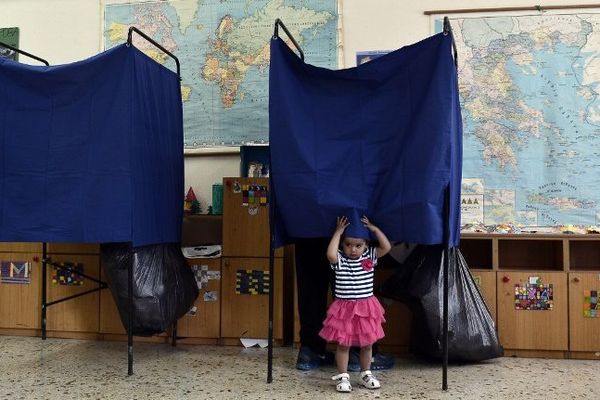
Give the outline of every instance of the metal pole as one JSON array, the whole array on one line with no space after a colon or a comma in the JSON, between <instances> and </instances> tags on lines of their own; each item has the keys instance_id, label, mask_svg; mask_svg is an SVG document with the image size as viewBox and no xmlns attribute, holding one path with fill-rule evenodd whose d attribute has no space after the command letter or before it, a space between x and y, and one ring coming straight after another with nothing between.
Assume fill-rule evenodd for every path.
<instances>
[{"instance_id":1,"label":"metal pole","mask_svg":"<svg viewBox=\"0 0 600 400\"><path fill-rule=\"evenodd\" d=\"M269 270L269 315L268 338L268 366L267 383L271 383L273 379L272 373L273 361L273 326L274 304L274 285L275 281L274 276L274 251L272 239L270 241Z\"/></svg>"},{"instance_id":2,"label":"metal pole","mask_svg":"<svg viewBox=\"0 0 600 400\"><path fill-rule=\"evenodd\" d=\"M274 221L275 199L272 175L272 168L269 177L269 243L270 247L269 252L269 312L268 335L268 360L267 383L272 383L273 377L272 371L273 365L273 327L274 305L274 293L275 289L274 268L274 252L275 250L273 246L274 230ZM271 161L270 164L272 166Z\"/></svg>"},{"instance_id":3,"label":"metal pole","mask_svg":"<svg viewBox=\"0 0 600 400\"><path fill-rule=\"evenodd\" d=\"M41 330L42 340L46 340L46 334L47 300L47 247L47 243L43 241L42 254L42 292L41 315Z\"/></svg>"},{"instance_id":4,"label":"metal pole","mask_svg":"<svg viewBox=\"0 0 600 400\"><path fill-rule=\"evenodd\" d=\"M448 297L449 287L448 273L449 253L448 249L449 241L449 187L447 187L444 192L444 238L445 236L443 255L443 336L442 340L443 360L443 365L442 388L445 392L448 388L447 378L448 360L448 305L449 301Z\"/></svg>"},{"instance_id":5,"label":"metal pole","mask_svg":"<svg viewBox=\"0 0 600 400\"><path fill-rule=\"evenodd\" d=\"M133 303L133 262L134 264L133 256L134 256L133 252L132 243L129 243L128 251L129 251L128 281L128 315L129 317L127 322L128 326L127 328L128 340L128 375L133 375L133 337L132 333L133 327L134 310Z\"/></svg>"},{"instance_id":6,"label":"metal pole","mask_svg":"<svg viewBox=\"0 0 600 400\"><path fill-rule=\"evenodd\" d=\"M279 35L279 31L278 29L280 25L293 44L296 48L302 61L304 61L304 54L301 48L295 39L287 28L279 18L278 17L275 21L274 28L274 33L273 37L278 39Z\"/></svg>"},{"instance_id":7,"label":"metal pole","mask_svg":"<svg viewBox=\"0 0 600 400\"><path fill-rule=\"evenodd\" d=\"M174 348L176 346L177 336L177 322L176 320L173 324L172 331L172 338L171 343Z\"/></svg>"},{"instance_id":8,"label":"metal pole","mask_svg":"<svg viewBox=\"0 0 600 400\"><path fill-rule=\"evenodd\" d=\"M175 60L177 73L179 79L181 80L180 67L180 63L177 57L162 46L157 42L143 32L137 28L133 26L131 26L128 31L127 47L132 45L132 33L135 32L151 43L162 51L169 56Z\"/></svg>"},{"instance_id":9,"label":"metal pole","mask_svg":"<svg viewBox=\"0 0 600 400\"><path fill-rule=\"evenodd\" d=\"M443 340L442 344L443 350L443 365L442 388L445 392L448 388L447 376L448 362L448 332L449 328L448 324L449 288L449 280L448 273L449 269L450 221L450 186L448 185L444 192L444 211L443 215L444 225L444 240L443 263ZM443 20L444 30L443 28L444 35L451 35L455 68L458 64L458 58L457 49L453 34L452 28L448 17L446 15Z\"/></svg>"},{"instance_id":10,"label":"metal pole","mask_svg":"<svg viewBox=\"0 0 600 400\"><path fill-rule=\"evenodd\" d=\"M49 64L46 60L32 54L19 49L8 44L3 42L0 42L0 47L2 47L7 48L20 54L22 54L36 60L41 62L47 66L49 66Z\"/></svg>"}]
</instances>

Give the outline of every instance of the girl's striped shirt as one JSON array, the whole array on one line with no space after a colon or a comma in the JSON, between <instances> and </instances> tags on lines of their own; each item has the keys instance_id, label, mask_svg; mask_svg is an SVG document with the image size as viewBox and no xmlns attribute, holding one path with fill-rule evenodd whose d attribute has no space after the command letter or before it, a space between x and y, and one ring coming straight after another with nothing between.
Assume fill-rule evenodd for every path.
<instances>
[{"instance_id":1,"label":"girl's striped shirt","mask_svg":"<svg viewBox=\"0 0 600 400\"><path fill-rule=\"evenodd\" d=\"M337 299L348 300L353 300L367 298L373 295L373 284L374 268L377 264L377 253L375 247L369 247L356 259L351 259L346 257L341 250L337 250L338 262L330 265L335 272L335 287L334 294Z\"/></svg>"}]
</instances>

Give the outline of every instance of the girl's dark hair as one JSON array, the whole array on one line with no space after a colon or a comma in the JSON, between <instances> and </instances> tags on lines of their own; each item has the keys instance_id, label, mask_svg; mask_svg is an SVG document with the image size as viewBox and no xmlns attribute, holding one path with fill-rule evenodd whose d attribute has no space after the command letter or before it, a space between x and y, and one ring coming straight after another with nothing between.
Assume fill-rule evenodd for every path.
<instances>
[{"instance_id":1,"label":"girl's dark hair","mask_svg":"<svg viewBox=\"0 0 600 400\"><path fill-rule=\"evenodd\" d=\"M363 238L357 238L355 239L360 239L364 240L366 245L369 246L371 245L371 240ZM340 245L341 247L342 243L346 237L348 237L344 232L341 236L340 241Z\"/></svg>"}]
</instances>

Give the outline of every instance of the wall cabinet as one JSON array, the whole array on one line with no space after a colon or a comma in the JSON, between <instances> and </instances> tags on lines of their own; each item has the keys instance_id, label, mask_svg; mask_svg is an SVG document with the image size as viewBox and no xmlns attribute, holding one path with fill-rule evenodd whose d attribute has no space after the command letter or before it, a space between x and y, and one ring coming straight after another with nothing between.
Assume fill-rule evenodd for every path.
<instances>
[{"instance_id":1,"label":"wall cabinet","mask_svg":"<svg viewBox=\"0 0 600 400\"><path fill-rule=\"evenodd\" d=\"M41 279L42 267L41 263L42 247L40 243L0 243L0 261L5 262L31 262L31 267L30 282L25 284L7 283L0 282L0 328L17 329L40 329Z\"/></svg>"},{"instance_id":2,"label":"wall cabinet","mask_svg":"<svg viewBox=\"0 0 600 400\"><path fill-rule=\"evenodd\" d=\"M462 234L460 248L496 323L501 342L509 355L545 356L600 359L600 319L597 296L600 291L600 235L482 234ZM178 334L183 342L239 344L239 337L267 338L268 294L259 285L265 283L269 266L269 235L267 198L265 193L254 193L252 201L247 191L268 191L268 180L264 178L224 178L224 217L210 216L186 217L194 223L187 225L187 245L200 244L189 238L195 232L207 233L201 226L208 221L211 227L209 237L201 240L223 244L223 258L187 260L189 265L206 265L211 272L220 274L220 279L210 280L196 302L196 316L183 316L178 323ZM26 261L31 263L31 278L28 284L0 283L0 334L38 335L41 327L40 319L42 258L42 245L38 243L0 243L0 261ZM115 337L125 338L125 332L109 289L50 306L47 313L48 336L103 338ZM294 298L291 251L278 250L275 259L275 276L268 289L274 291L274 338L285 342L288 326L298 329L297 313L292 313ZM386 312L386 337L380 342L385 351L407 351L410 340L411 312L404 304L380 298ZM95 277L102 276L98 245L48 244L47 252L53 262L83 263L85 274ZM518 288L531 289L533 282L552 286L552 309L519 309ZM84 278L84 284L72 286L53 284L54 268L48 265L47 278L48 302L95 288L97 284ZM376 285L394 271L381 268L375 274ZM206 291L217 292L217 299L208 301L203 297ZM168 341L168 332L151 341ZM248 287L242 285L255 285L256 292L252 294ZM286 320L295 314L296 322Z\"/></svg>"},{"instance_id":3,"label":"wall cabinet","mask_svg":"<svg viewBox=\"0 0 600 400\"><path fill-rule=\"evenodd\" d=\"M95 292L49 306L47 310L47 331L86 332L98 332L99 326L99 292ZM50 302L87 291L99 285L83 277L82 285L64 285L57 283L53 283L53 278L57 272L52 266L47 267L47 301ZM47 252L52 262L79 264L83 265L83 273L98 280L100 266L98 254L60 254Z\"/></svg>"},{"instance_id":4,"label":"wall cabinet","mask_svg":"<svg viewBox=\"0 0 600 400\"><path fill-rule=\"evenodd\" d=\"M563 351L568 350L567 289L566 274L559 272L543 272L535 271L523 272L505 271L498 274L498 330L500 342L506 349L556 350ZM553 291L552 310L528 310L516 309L515 302L515 287L518 285L524 288L534 275L547 285L552 285Z\"/></svg>"},{"instance_id":5,"label":"wall cabinet","mask_svg":"<svg viewBox=\"0 0 600 400\"><path fill-rule=\"evenodd\" d=\"M269 290L274 290L274 317L273 333L275 339L282 340L284 335L284 320L283 316L284 300L291 302L291 297L286 300L283 289L285 279L291 279L291 271L284 262L282 249L275 250L274 282L269 275L269 261L270 243L268 178L246 178L232 177L223 179L223 244L221 322L221 335L225 340L230 339L235 342L241 337L256 338L268 338L268 292L263 290L265 281L269 280Z\"/></svg>"},{"instance_id":6,"label":"wall cabinet","mask_svg":"<svg viewBox=\"0 0 600 400\"><path fill-rule=\"evenodd\" d=\"M118 310L111 293L110 288L100 291L100 302L99 325L99 331L101 334L114 335L126 335L126 331L120 318ZM106 279L102 270L102 280L106 282Z\"/></svg>"},{"instance_id":7,"label":"wall cabinet","mask_svg":"<svg viewBox=\"0 0 600 400\"><path fill-rule=\"evenodd\" d=\"M569 290L569 317L570 349L574 351L591 352L596 352L600 351L600 314L600 307L598 307L598 294L600 291L600 272L572 272L568 274L569 280L568 284ZM596 313L591 312L595 309Z\"/></svg>"},{"instance_id":8,"label":"wall cabinet","mask_svg":"<svg viewBox=\"0 0 600 400\"><path fill-rule=\"evenodd\" d=\"M178 339L181 343L192 342L197 338L207 339L217 343L218 339L221 335L220 329L221 321L221 305L223 294L221 287L222 279L209 279L205 287L200 289L200 293L194 304L196 308L194 314L187 314L178 320L177 329L177 335L182 339ZM195 259L187 259L190 266L196 265L200 267L206 266L207 270L216 275L222 276L221 267L221 258L199 258Z\"/></svg>"},{"instance_id":9,"label":"wall cabinet","mask_svg":"<svg viewBox=\"0 0 600 400\"><path fill-rule=\"evenodd\" d=\"M15 329L12 333L18 334L21 328L35 334L41 329L42 271L42 243L0 243L0 261L31 261L31 281L27 284L18 284L0 283L0 328ZM47 308L47 328L49 336L62 335L66 332L71 333L97 333L99 326L98 316L99 308L99 293L97 292L52 305ZM47 256L53 262L62 263L83 264L84 274L97 278L99 274L98 245L60 244L47 246ZM97 287L97 283L92 282L84 278L82 285L64 285L52 282L56 274L55 268L48 264L47 271L47 303L80 293Z\"/></svg>"},{"instance_id":10,"label":"wall cabinet","mask_svg":"<svg viewBox=\"0 0 600 400\"><path fill-rule=\"evenodd\" d=\"M268 338L268 295L258 287L265 276L260 274L269 271L269 259L259 258L225 257L222 261L222 292L225 299L221 305L221 337L226 338ZM273 334L275 339L283 339L283 317L282 313L283 307L283 261L280 257L275 262L275 275L274 286L269 283L270 290L274 287L274 311ZM256 291L247 287L243 289L245 279L239 274L247 274L249 280L254 280L255 284L248 282L250 287L257 288L259 293L255 294L246 293ZM250 278L250 274L254 274L254 278Z\"/></svg>"},{"instance_id":11,"label":"wall cabinet","mask_svg":"<svg viewBox=\"0 0 600 400\"><path fill-rule=\"evenodd\" d=\"M600 317L595 313L583 313L597 307L597 294L600 289L600 235L502 234L462 234L460 248L475 277L481 274L480 287L491 311L496 308L496 320L500 340L508 355L547 356L600 359ZM541 304L532 298L545 295L533 282L539 282L547 288L552 285L552 309L520 309L518 291L528 304ZM497 292L494 298L489 281L495 277Z\"/></svg>"},{"instance_id":12,"label":"wall cabinet","mask_svg":"<svg viewBox=\"0 0 600 400\"><path fill-rule=\"evenodd\" d=\"M497 295L497 289L496 274L494 271L474 269L471 269L471 273L480 291L494 321L498 324L497 315L497 307L496 303Z\"/></svg>"},{"instance_id":13,"label":"wall cabinet","mask_svg":"<svg viewBox=\"0 0 600 400\"><path fill-rule=\"evenodd\" d=\"M268 258L270 249L269 230L268 178L223 178L223 257L259 257ZM283 257L283 249L276 249L275 257Z\"/></svg>"},{"instance_id":14,"label":"wall cabinet","mask_svg":"<svg viewBox=\"0 0 600 400\"><path fill-rule=\"evenodd\" d=\"M385 316L386 322L383 326L385 334L384 338L378 342L383 352L390 352L399 353L408 351L410 343L410 332L412 320L412 313L408 306L398 301L381 297L377 297L385 310ZM394 273L393 269L376 268L374 279L374 287L376 288Z\"/></svg>"}]
</instances>

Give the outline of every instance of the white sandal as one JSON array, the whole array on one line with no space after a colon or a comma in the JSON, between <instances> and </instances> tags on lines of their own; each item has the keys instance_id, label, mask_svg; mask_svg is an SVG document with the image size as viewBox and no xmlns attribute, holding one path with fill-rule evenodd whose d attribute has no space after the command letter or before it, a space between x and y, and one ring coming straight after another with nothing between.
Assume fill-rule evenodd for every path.
<instances>
[{"instance_id":1,"label":"white sandal","mask_svg":"<svg viewBox=\"0 0 600 400\"><path fill-rule=\"evenodd\" d=\"M338 382L336 386L336 390L339 392L350 392L352 391L352 387L349 380L349 374L347 373L341 373L339 374L334 376L330 379L338 381Z\"/></svg>"},{"instance_id":2,"label":"white sandal","mask_svg":"<svg viewBox=\"0 0 600 400\"><path fill-rule=\"evenodd\" d=\"M360 373L360 384L365 387L369 389L377 389L381 387L379 380L374 377L370 370L365 370Z\"/></svg>"}]
</instances>

